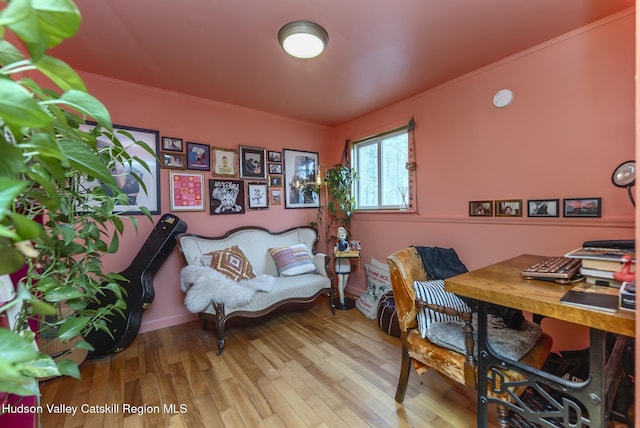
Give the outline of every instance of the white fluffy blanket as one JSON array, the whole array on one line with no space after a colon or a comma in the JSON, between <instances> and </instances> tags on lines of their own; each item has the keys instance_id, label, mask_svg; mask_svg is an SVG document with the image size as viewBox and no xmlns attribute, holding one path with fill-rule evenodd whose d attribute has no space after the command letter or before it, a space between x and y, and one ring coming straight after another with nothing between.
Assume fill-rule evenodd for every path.
<instances>
[{"instance_id":1,"label":"white fluffy blanket","mask_svg":"<svg viewBox=\"0 0 640 428\"><path fill-rule=\"evenodd\" d=\"M186 294L185 305L190 312L195 313L201 312L207 308L211 302L221 303L229 307L240 307L249 303L258 291L268 292L272 291L276 280L273 276L262 274L253 279L236 281L208 266L188 265L182 269L180 276L180 287Z\"/></svg>"}]
</instances>

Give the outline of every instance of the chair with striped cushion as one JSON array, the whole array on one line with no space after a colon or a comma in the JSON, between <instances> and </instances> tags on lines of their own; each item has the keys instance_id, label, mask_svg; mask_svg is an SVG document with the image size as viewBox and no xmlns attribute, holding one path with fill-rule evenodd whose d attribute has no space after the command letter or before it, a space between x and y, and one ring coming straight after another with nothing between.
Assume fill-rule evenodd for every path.
<instances>
[{"instance_id":1,"label":"chair with striped cushion","mask_svg":"<svg viewBox=\"0 0 640 428\"><path fill-rule=\"evenodd\" d=\"M420 376L431 367L449 378L475 389L477 385L477 373L474 319L474 315L465 303L455 295L444 290L443 280L429 281L421 259L415 247L407 247L391 255L387 258L400 328L402 332L402 353L401 368L395 398L398 403L402 403L407 388L411 362ZM514 330L498 325L493 333L489 331L489 340L494 347L492 339L504 346L503 351L509 353L515 352L516 360L535 368L541 368L550 353L552 342L551 337L541 332L538 326L526 321L526 328L521 328L524 334L532 335L519 338L521 349L511 340ZM498 421L506 426L507 410L504 406L498 406ZM521 375L509 371L509 376L515 380Z\"/></svg>"}]
</instances>

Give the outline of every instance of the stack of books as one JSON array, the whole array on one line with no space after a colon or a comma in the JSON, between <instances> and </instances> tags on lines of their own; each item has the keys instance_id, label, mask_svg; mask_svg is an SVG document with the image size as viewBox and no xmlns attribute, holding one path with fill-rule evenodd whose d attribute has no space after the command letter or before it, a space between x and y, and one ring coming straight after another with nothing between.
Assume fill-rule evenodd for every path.
<instances>
[{"instance_id":1,"label":"stack of books","mask_svg":"<svg viewBox=\"0 0 640 428\"><path fill-rule=\"evenodd\" d=\"M566 257L581 259L582 265L580 272L585 278L587 282L596 285L620 288L623 282L614 278L614 273L620 272L624 265L622 260L623 256L628 255L632 257L631 271L635 272L635 248L611 248L583 246L566 254Z\"/></svg>"}]
</instances>

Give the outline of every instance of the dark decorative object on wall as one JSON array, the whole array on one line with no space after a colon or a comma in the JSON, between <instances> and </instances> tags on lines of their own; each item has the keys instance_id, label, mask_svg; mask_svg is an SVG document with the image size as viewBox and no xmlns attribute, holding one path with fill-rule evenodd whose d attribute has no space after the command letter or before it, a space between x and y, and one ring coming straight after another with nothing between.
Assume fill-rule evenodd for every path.
<instances>
[{"instance_id":1,"label":"dark decorative object on wall","mask_svg":"<svg viewBox=\"0 0 640 428\"><path fill-rule=\"evenodd\" d=\"M262 148L242 146L239 146L240 170L240 178L249 179L261 179L266 180L267 176L266 165L266 149Z\"/></svg>"},{"instance_id":2,"label":"dark decorative object on wall","mask_svg":"<svg viewBox=\"0 0 640 428\"><path fill-rule=\"evenodd\" d=\"M225 214L243 214L245 211L244 184L243 180L209 179L210 215Z\"/></svg>"},{"instance_id":3,"label":"dark decorative object on wall","mask_svg":"<svg viewBox=\"0 0 640 428\"><path fill-rule=\"evenodd\" d=\"M483 200L479 201L469 201L469 216L480 216L489 217L493 216L493 201L489 200Z\"/></svg>"},{"instance_id":4,"label":"dark decorative object on wall","mask_svg":"<svg viewBox=\"0 0 640 428\"><path fill-rule=\"evenodd\" d=\"M542 200L528 200L528 208L527 212L529 217L559 217L559 199L544 199Z\"/></svg>"},{"instance_id":5,"label":"dark decorative object on wall","mask_svg":"<svg viewBox=\"0 0 640 428\"><path fill-rule=\"evenodd\" d=\"M593 198L571 198L563 199L563 213L564 217L601 217L601 197L595 197Z\"/></svg>"},{"instance_id":6,"label":"dark decorative object on wall","mask_svg":"<svg viewBox=\"0 0 640 428\"><path fill-rule=\"evenodd\" d=\"M205 144L195 143L191 142L187 142L187 169L206 171L209 171L211 162L210 159L210 146Z\"/></svg>"},{"instance_id":7,"label":"dark decorative object on wall","mask_svg":"<svg viewBox=\"0 0 640 428\"><path fill-rule=\"evenodd\" d=\"M163 136L162 139L162 150L164 151L183 152L183 140L178 138L169 137Z\"/></svg>"}]
</instances>

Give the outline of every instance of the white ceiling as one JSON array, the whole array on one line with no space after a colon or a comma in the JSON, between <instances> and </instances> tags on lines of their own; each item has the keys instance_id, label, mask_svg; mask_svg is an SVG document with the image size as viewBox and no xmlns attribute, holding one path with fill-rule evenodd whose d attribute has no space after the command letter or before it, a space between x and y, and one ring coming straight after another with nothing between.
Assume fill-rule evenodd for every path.
<instances>
[{"instance_id":1,"label":"white ceiling","mask_svg":"<svg viewBox=\"0 0 640 428\"><path fill-rule=\"evenodd\" d=\"M325 125L336 125L403 99L609 15L634 6L633 0L244 0L76 0L84 20L78 35L52 51L76 69L135 83L247 107ZM329 32L329 47L319 58L298 61L284 53L278 44L277 33L282 25L298 19L314 20Z\"/></svg>"}]
</instances>

